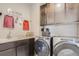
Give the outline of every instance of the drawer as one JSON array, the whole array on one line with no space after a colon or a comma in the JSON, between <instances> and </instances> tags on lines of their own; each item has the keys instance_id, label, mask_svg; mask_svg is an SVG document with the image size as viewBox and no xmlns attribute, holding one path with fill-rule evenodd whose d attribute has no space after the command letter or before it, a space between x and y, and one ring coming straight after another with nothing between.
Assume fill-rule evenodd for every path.
<instances>
[{"instance_id":1,"label":"drawer","mask_svg":"<svg viewBox=\"0 0 79 59\"><path fill-rule=\"evenodd\" d=\"M28 42L30 41L26 40L21 40L16 42L16 46L28 45Z\"/></svg>"},{"instance_id":2,"label":"drawer","mask_svg":"<svg viewBox=\"0 0 79 59\"><path fill-rule=\"evenodd\" d=\"M13 48L11 49L10 49L0 52L0 56L16 56L16 53L14 48Z\"/></svg>"},{"instance_id":3,"label":"drawer","mask_svg":"<svg viewBox=\"0 0 79 59\"><path fill-rule=\"evenodd\" d=\"M12 42L8 43L0 44L0 51L2 51L12 48L16 46L15 43L16 42Z\"/></svg>"}]
</instances>

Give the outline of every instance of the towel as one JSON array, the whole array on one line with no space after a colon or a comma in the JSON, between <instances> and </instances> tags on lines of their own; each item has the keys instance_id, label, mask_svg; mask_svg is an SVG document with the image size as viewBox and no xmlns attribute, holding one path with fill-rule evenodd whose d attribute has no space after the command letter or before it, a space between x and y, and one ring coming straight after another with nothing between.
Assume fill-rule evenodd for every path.
<instances>
[{"instance_id":1,"label":"towel","mask_svg":"<svg viewBox=\"0 0 79 59\"><path fill-rule=\"evenodd\" d=\"M4 22L3 26L7 28L14 28L14 20L13 16L5 15L4 18Z\"/></svg>"}]
</instances>

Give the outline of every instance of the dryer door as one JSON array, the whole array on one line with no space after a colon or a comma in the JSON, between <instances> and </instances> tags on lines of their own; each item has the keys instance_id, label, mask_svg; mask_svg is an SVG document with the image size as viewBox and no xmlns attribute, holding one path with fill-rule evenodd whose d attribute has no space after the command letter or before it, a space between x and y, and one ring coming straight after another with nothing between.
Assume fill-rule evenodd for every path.
<instances>
[{"instance_id":1,"label":"dryer door","mask_svg":"<svg viewBox=\"0 0 79 59\"><path fill-rule=\"evenodd\" d=\"M79 47L76 46L78 45L68 43L64 43L62 44L57 45L59 46L54 47L54 55L57 56L79 56Z\"/></svg>"},{"instance_id":2,"label":"dryer door","mask_svg":"<svg viewBox=\"0 0 79 59\"><path fill-rule=\"evenodd\" d=\"M35 46L35 51L38 56L48 56L50 51L49 48L49 46L46 41L42 39L38 39L37 41L36 39Z\"/></svg>"}]
</instances>

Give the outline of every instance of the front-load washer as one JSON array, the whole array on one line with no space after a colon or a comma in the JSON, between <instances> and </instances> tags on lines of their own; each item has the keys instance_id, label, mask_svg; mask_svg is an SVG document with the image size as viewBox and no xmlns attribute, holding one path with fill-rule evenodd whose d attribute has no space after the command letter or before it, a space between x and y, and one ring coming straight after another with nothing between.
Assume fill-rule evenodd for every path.
<instances>
[{"instance_id":1,"label":"front-load washer","mask_svg":"<svg viewBox=\"0 0 79 59\"><path fill-rule=\"evenodd\" d=\"M35 42L35 55L38 56L51 56L52 54L52 48L51 50L52 40L51 42L52 38L53 37L40 37L36 39Z\"/></svg>"},{"instance_id":2,"label":"front-load washer","mask_svg":"<svg viewBox=\"0 0 79 59\"><path fill-rule=\"evenodd\" d=\"M77 43L76 44L75 39L63 38L56 37L54 38L53 39L53 46L54 44L53 49L54 47L53 51L53 55L56 56L79 56L79 43Z\"/></svg>"}]
</instances>

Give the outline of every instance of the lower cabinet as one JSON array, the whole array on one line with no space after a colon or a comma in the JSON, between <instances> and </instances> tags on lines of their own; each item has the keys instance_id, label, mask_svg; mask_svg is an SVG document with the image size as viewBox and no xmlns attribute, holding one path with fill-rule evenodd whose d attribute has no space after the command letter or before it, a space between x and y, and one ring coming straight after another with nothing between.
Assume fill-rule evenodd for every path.
<instances>
[{"instance_id":1,"label":"lower cabinet","mask_svg":"<svg viewBox=\"0 0 79 59\"><path fill-rule=\"evenodd\" d=\"M17 47L17 56L28 56L29 54L28 47L25 45Z\"/></svg>"},{"instance_id":2,"label":"lower cabinet","mask_svg":"<svg viewBox=\"0 0 79 59\"><path fill-rule=\"evenodd\" d=\"M10 49L0 52L0 56L16 56L15 48L11 48L13 49Z\"/></svg>"},{"instance_id":3,"label":"lower cabinet","mask_svg":"<svg viewBox=\"0 0 79 59\"><path fill-rule=\"evenodd\" d=\"M20 46L16 47L16 50L17 54L16 52L17 56L34 56L34 46L35 42L34 44L34 38L33 38L26 40L22 41L18 41L17 44L18 45Z\"/></svg>"},{"instance_id":4,"label":"lower cabinet","mask_svg":"<svg viewBox=\"0 0 79 59\"><path fill-rule=\"evenodd\" d=\"M0 56L33 56L34 54L34 38L30 38L32 39L27 39L14 42L12 42L0 44Z\"/></svg>"}]
</instances>

